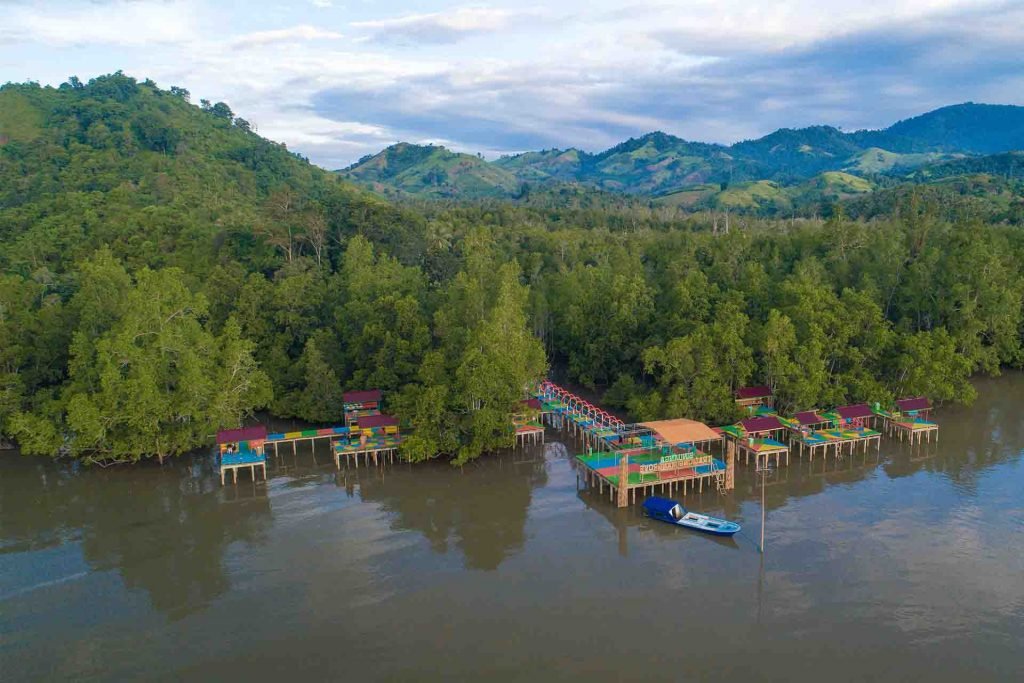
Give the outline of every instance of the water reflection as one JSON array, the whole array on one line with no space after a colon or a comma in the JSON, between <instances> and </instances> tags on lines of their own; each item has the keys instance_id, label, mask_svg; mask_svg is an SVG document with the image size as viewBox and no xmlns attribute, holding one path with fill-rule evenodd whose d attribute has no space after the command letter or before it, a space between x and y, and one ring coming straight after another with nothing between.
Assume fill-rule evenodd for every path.
<instances>
[{"instance_id":1,"label":"water reflection","mask_svg":"<svg viewBox=\"0 0 1024 683\"><path fill-rule=\"evenodd\" d=\"M363 500L378 503L385 510L394 515L392 525L397 530L413 529L421 533L435 552L447 553L454 547L463 553L466 567L488 571L497 569L508 556L522 549L525 539L525 527L533 489L546 485L548 477L542 448L538 446L524 450L496 454L455 471L445 463L427 463L414 468L398 467L379 475L365 473L358 475L359 491ZM355 485L346 481L346 487Z\"/></svg>"},{"instance_id":2,"label":"water reflection","mask_svg":"<svg viewBox=\"0 0 1024 683\"><path fill-rule=\"evenodd\" d=\"M174 620L200 609L231 588L223 556L231 543L238 541L261 545L272 522L270 503L262 484L221 489L207 457L185 458L162 468L147 465L99 470L19 458L4 459L5 476L0 477L0 536L4 541L0 553L20 553L77 541L86 562L93 571L112 570L118 572L127 588L145 590L152 606ZM6 576L4 593L23 593L37 582L30 564Z\"/></svg>"},{"instance_id":3,"label":"water reflection","mask_svg":"<svg viewBox=\"0 0 1024 683\"><path fill-rule=\"evenodd\" d=\"M880 452L810 461L796 457L767 481L767 555L756 554L762 496L754 467L739 467L735 492L676 495L687 507L740 521L744 534L726 542L642 517L639 506L618 510L606 495L577 486L571 456L581 448L568 440L537 449L488 457L460 471L442 463L337 471L321 447L314 458L306 446L270 461L269 481L220 487L207 456L176 461L168 466L83 471L39 460L0 458L0 665L12 680L48 678L264 678L287 653L289 675L305 679L330 679L341 665L354 676L390 680L445 679L604 678L628 659L631 678L663 677L666 669L687 680L819 680L823 670L849 680L1014 680L1024 628L1022 505L1024 376L980 384L978 404L940 412L941 442L912 449L887 438Z\"/></svg>"}]
</instances>

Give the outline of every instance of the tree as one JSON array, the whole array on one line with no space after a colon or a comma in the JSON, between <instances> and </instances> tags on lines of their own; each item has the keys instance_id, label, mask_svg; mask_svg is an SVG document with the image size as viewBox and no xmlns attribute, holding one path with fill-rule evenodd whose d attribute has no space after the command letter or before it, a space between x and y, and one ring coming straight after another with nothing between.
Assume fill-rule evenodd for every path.
<instances>
[{"instance_id":1,"label":"tree","mask_svg":"<svg viewBox=\"0 0 1024 683\"><path fill-rule=\"evenodd\" d=\"M317 344L316 337L312 337L307 341L301 362L305 369L305 385L297 398L300 404L299 414L305 419L315 422L324 423L337 422L344 411L342 387L333 369L325 360Z\"/></svg>"},{"instance_id":2,"label":"tree","mask_svg":"<svg viewBox=\"0 0 1024 683\"><path fill-rule=\"evenodd\" d=\"M216 102L209 110L212 115L218 118L230 121L234 118L234 113L226 103L222 102Z\"/></svg>"},{"instance_id":3,"label":"tree","mask_svg":"<svg viewBox=\"0 0 1024 683\"><path fill-rule=\"evenodd\" d=\"M453 464L463 464L487 450L513 445L511 419L527 388L539 382L546 370L545 356L539 341L530 334L525 314L527 291L518 281L518 270L512 263L501 268L497 299L488 317L473 333L456 372L456 379L459 389L458 398L470 412L469 433Z\"/></svg>"},{"instance_id":4,"label":"tree","mask_svg":"<svg viewBox=\"0 0 1024 683\"><path fill-rule=\"evenodd\" d=\"M204 329L205 299L186 290L179 270L150 271L141 270L108 328L96 337L93 350L89 348L90 330L79 330L76 353L87 353L90 361L76 356L73 360L70 390L65 397L71 454L95 461L132 461L152 456L162 459L199 446L219 427L237 425L246 414L270 400L270 382L252 361L251 344L241 338L239 326L231 319L219 339Z\"/></svg>"},{"instance_id":5,"label":"tree","mask_svg":"<svg viewBox=\"0 0 1024 683\"><path fill-rule=\"evenodd\" d=\"M180 98L186 102L190 102L190 94L189 90L181 87L175 86L171 86L168 91L173 95Z\"/></svg>"}]
</instances>

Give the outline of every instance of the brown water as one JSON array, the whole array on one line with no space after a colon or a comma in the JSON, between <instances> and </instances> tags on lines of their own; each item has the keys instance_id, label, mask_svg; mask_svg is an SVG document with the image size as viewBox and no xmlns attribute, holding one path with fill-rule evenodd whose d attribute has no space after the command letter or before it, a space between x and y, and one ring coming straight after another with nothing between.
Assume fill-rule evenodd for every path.
<instances>
[{"instance_id":1,"label":"brown water","mask_svg":"<svg viewBox=\"0 0 1024 683\"><path fill-rule=\"evenodd\" d=\"M809 463L796 457L767 483L767 553L757 554L761 493L751 471L741 466L735 493L686 497L687 506L739 520L745 531L725 542L645 519L635 509L617 510L594 492L578 491L569 440L491 458L460 471L441 465L336 472L325 451L284 456L270 466L270 481L219 487L209 456L178 460L169 466L84 470L11 455L0 456L0 680L76 679L422 680L663 679L817 681L911 680L946 681L1020 680L1024 659L1024 375L981 381L975 406L940 411L941 442L912 449L884 439L881 454Z\"/></svg>"}]
</instances>

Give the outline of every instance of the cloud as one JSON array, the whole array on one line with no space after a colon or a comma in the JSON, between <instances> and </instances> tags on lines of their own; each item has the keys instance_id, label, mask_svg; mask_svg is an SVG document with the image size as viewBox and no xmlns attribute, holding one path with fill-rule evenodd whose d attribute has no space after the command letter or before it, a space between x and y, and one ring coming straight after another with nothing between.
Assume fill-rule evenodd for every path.
<instances>
[{"instance_id":1,"label":"cloud","mask_svg":"<svg viewBox=\"0 0 1024 683\"><path fill-rule=\"evenodd\" d=\"M190 0L159 2L134 2L126 0L108 2L86 3L79 5L63 6L55 4L37 5L14 4L7 10L0 36L12 42L36 42L57 46L82 45L105 45L135 47L157 44L180 44L188 42L194 35L197 26L192 22L201 12Z\"/></svg>"},{"instance_id":2,"label":"cloud","mask_svg":"<svg viewBox=\"0 0 1024 683\"><path fill-rule=\"evenodd\" d=\"M822 27L814 40L774 42L772 30L764 29L761 40L708 56L694 54L693 42L682 48L666 40L664 30L639 54L631 46L646 44L642 39L627 40L628 26L605 43L595 39L582 51L576 43L536 58L449 63L443 71L405 78L390 85L368 89L344 84L326 88L311 96L312 109L327 119L373 121L400 139L417 142L447 139L458 149L506 151L574 146L596 152L628 137L659 129L693 140L729 143L763 135L777 128L829 124L851 129L880 127L939 106L968 100L1024 103L1018 87L1024 72L1013 41L1024 29L1019 9L1000 5L953 11L933 11L921 4L925 16L890 25L873 15L860 19L861 30L837 33Z\"/></svg>"},{"instance_id":3,"label":"cloud","mask_svg":"<svg viewBox=\"0 0 1024 683\"><path fill-rule=\"evenodd\" d=\"M270 45L276 43L295 42L319 40L336 40L342 38L343 34L309 25L299 25L289 28L268 30L249 33L235 38L230 42L233 48L242 49Z\"/></svg>"},{"instance_id":4,"label":"cloud","mask_svg":"<svg viewBox=\"0 0 1024 683\"><path fill-rule=\"evenodd\" d=\"M226 101L261 132L334 169L398 140L443 142L459 149L494 154L547 147L577 146L595 152L656 128L692 140L727 142L763 135L779 127L830 124L847 128L880 127L939 106L967 100L1024 104L1024 71L1017 44L1024 33L1024 3L951 0L862 0L858 3L805 0L753 3L748 0L691 0L682 12L677 4L642 0L625 7L613 0L564 0L556 13L503 0L493 0L493 6L464 6L436 12L380 17L371 3L335 3L329 15L310 2L296 6L256 0L243 12L228 4L201 4L199 0L111 0L86 3L7 3L0 33L0 81L30 77L59 84L71 62L82 77L122 69L138 77L189 87L195 98ZM344 22L344 37L323 19Z\"/></svg>"},{"instance_id":5,"label":"cloud","mask_svg":"<svg viewBox=\"0 0 1024 683\"><path fill-rule=\"evenodd\" d=\"M424 14L412 14L390 19L353 22L351 27L367 31L377 40L395 42L446 44L455 43L470 35L497 32L529 19L543 16L543 12L536 9L518 9L514 10L480 7L462 7L450 11Z\"/></svg>"},{"instance_id":6,"label":"cloud","mask_svg":"<svg viewBox=\"0 0 1024 683\"><path fill-rule=\"evenodd\" d=\"M329 8L333 6L332 0L311 0L311 4L315 7L323 9L325 8Z\"/></svg>"}]
</instances>

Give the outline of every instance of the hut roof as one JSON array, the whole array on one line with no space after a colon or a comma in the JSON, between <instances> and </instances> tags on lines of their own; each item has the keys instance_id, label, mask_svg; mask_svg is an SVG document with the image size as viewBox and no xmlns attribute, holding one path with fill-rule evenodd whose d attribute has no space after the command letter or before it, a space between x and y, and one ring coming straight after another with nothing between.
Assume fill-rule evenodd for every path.
<instances>
[{"instance_id":1,"label":"hut roof","mask_svg":"<svg viewBox=\"0 0 1024 683\"><path fill-rule=\"evenodd\" d=\"M398 425L400 423L396 417L380 414L378 415L373 415L362 417L357 424L360 429L381 427Z\"/></svg>"},{"instance_id":2,"label":"hut roof","mask_svg":"<svg viewBox=\"0 0 1024 683\"><path fill-rule=\"evenodd\" d=\"M747 387L740 387L735 393L737 399L750 399L770 397L772 394L771 389L767 386L751 386Z\"/></svg>"},{"instance_id":3,"label":"hut roof","mask_svg":"<svg viewBox=\"0 0 1024 683\"><path fill-rule=\"evenodd\" d=\"M812 425L825 423L827 420L823 418L814 411L803 411L795 414L794 418L802 425Z\"/></svg>"},{"instance_id":4,"label":"hut roof","mask_svg":"<svg viewBox=\"0 0 1024 683\"><path fill-rule=\"evenodd\" d=\"M867 404L856 404L852 405L844 406L835 409L835 411L842 419L854 419L870 417L874 414L871 409Z\"/></svg>"},{"instance_id":5,"label":"hut roof","mask_svg":"<svg viewBox=\"0 0 1024 683\"><path fill-rule=\"evenodd\" d=\"M347 404L352 403L379 402L382 397L382 391L378 389L370 390L352 391L343 393L343 402Z\"/></svg>"},{"instance_id":6,"label":"hut roof","mask_svg":"<svg viewBox=\"0 0 1024 683\"><path fill-rule=\"evenodd\" d=\"M681 443L693 443L720 439L721 435L717 433L705 424L697 421L681 418L668 420L645 422L641 424L657 433L665 442L674 444Z\"/></svg>"},{"instance_id":7,"label":"hut roof","mask_svg":"<svg viewBox=\"0 0 1024 683\"><path fill-rule=\"evenodd\" d=\"M776 416L761 416L744 419L739 423L747 433L755 433L778 430L784 427L779 421Z\"/></svg>"},{"instance_id":8,"label":"hut roof","mask_svg":"<svg viewBox=\"0 0 1024 683\"><path fill-rule=\"evenodd\" d=\"M898 407L901 412L917 411L930 409L930 401L925 397L902 398L896 402Z\"/></svg>"},{"instance_id":9,"label":"hut roof","mask_svg":"<svg viewBox=\"0 0 1024 683\"><path fill-rule=\"evenodd\" d=\"M534 398L529 398L531 399L526 399L521 402L524 406L530 409L535 410L542 410L542 404L538 399Z\"/></svg>"},{"instance_id":10,"label":"hut roof","mask_svg":"<svg viewBox=\"0 0 1024 683\"><path fill-rule=\"evenodd\" d=\"M217 444L232 443L267 439L267 428L263 425L256 425L254 426L236 429L222 430L217 432Z\"/></svg>"}]
</instances>

